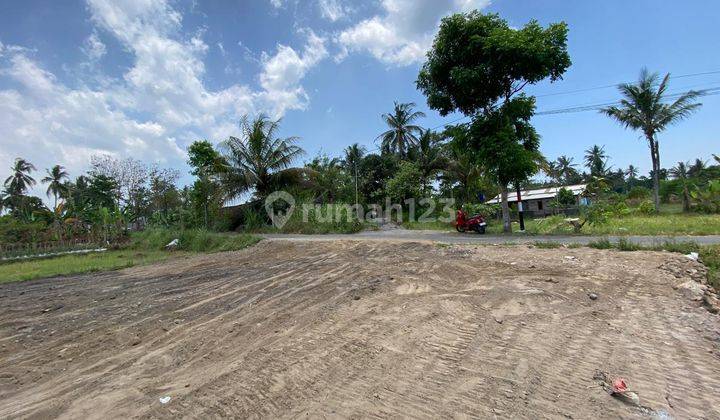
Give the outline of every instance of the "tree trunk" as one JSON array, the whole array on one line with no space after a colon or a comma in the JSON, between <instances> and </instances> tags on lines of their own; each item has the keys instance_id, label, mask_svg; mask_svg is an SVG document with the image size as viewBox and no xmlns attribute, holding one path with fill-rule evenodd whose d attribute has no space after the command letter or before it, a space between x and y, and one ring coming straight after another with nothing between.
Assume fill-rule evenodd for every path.
<instances>
[{"instance_id":1,"label":"tree trunk","mask_svg":"<svg viewBox=\"0 0 720 420\"><path fill-rule=\"evenodd\" d=\"M659 184L659 174L660 166L659 157L658 142L654 138L650 137L649 139L651 150L651 155L653 171L653 199L656 212L660 211Z\"/></svg>"},{"instance_id":2,"label":"tree trunk","mask_svg":"<svg viewBox=\"0 0 720 420\"><path fill-rule=\"evenodd\" d=\"M507 184L501 184L501 203L503 222L503 231L506 233L510 233L512 232L510 220L510 215L508 201L508 188Z\"/></svg>"},{"instance_id":3,"label":"tree trunk","mask_svg":"<svg viewBox=\"0 0 720 420\"><path fill-rule=\"evenodd\" d=\"M684 186L683 184L683 211L685 212L689 212L690 210L690 198L688 188L686 183Z\"/></svg>"}]
</instances>

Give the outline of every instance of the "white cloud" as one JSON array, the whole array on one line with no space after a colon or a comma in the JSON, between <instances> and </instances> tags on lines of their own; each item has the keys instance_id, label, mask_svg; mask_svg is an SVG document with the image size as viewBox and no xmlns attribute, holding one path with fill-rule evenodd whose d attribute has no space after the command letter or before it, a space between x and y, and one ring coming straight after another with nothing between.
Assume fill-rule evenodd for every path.
<instances>
[{"instance_id":1,"label":"white cloud","mask_svg":"<svg viewBox=\"0 0 720 420\"><path fill-rule=\"evenodd\" d=\"M84 42L82 49L87 56L90 62L94 62L98 60L103 57L106 53L106 47L104 43L98 37L97 33L93 32Z\"/></svg>"},{"instance_id":2,"label":"white cloud","mask_svg":"<svg viewBox=\"0 0 720 420\"><path fill-rule=\"evenodd\" d=\"M276 8L281 8L284 4L284 0L269 0L271 5Z\"/></svg>"},{"instance_id":3,"label":"white cloud","mask_svg":"<svg viewBox=\"0 0 720 420\"><path fill-rule=\"evenodd\" d=\"M340 0L318 0L318 5L322 17L331 21L334 22L346 17L349 12L348 7L343 4Z\"/></svg>"},{"instance_id":4,"label":"white cloud","mask_svg":"<svg viewBox=\"0 0 720 420\"><path fill-rule=\"evenodd\" d=\"M90 154L104 153L179 167L186 159L184 150L190 142L203 138L219 141L237 133L237 122L243 114L265 111L279 117L291 109L305 109L309 100L301 84L306 73L327 55L323 39L306 30L307 43L300 54L289 46L279 45L273 55L263 54L259 90L238 84L219 90L209 90L202 81L205 73L204 57L208 50L201 33L188 37L181 33L182 16L163 0L88 0L88 10L96 27L117 39L133 58L133 63L120 79L105 78L100 86L69 87L42 66L28 49L5 45L0 48L0 77L14 81L0 93L0 170L4 173L16 156L27 158L41 169L58 163L67 166L74 176L87 169ZM92 33L82 47L91 60L99 58L107 52L97 33Z\"/></svg>"},{"instance_id":5,"label":"white cloud","mask_svg":"<svg viewBox=\"0 0 720 420\"><path fill-rule=\"evenodd\" d=\"M263 54L261 58L262 70L260 77L260 84L265 92L260 95L266 102L272 102L273 114L281 114L287 109L306 109L308 97L300 82L307 72L311 68L328 55L325 45L325 40L310 30L306 30L307 43L301 55L292 48L284 45L278 45L276 55Z\"/></svg>"},{"instance_id":6,"label":"white cloud","mask_svg":"<svg viewBox=\"0 0 720 420\"><path fill-rule=\"evenodd\" d=\"M355 25L340 32L336 38L342 49L336 59L342 59L349 52L368 52L377 59L387 64L396 65L407 65L420 62L424 59L426 51L430 48L440 20L444 16L450 13L480 9L488 5L491 0L381 0L382 14L371 17L360 22Z\"/></svg>"}]
</instances>

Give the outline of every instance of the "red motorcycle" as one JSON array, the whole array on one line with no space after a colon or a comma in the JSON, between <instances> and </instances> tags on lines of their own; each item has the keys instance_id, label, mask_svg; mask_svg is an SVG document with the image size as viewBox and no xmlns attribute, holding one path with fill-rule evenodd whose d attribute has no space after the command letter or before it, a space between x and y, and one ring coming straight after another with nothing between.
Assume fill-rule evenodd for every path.
<instances>
[{"instance_id":1,"label":"red motorcycle","mask_svg":"<svg viewBox=\"0 0 720 420\"><path fill-rule=\"evenodd\" d=\"M455 222L456 230L461 233L465 232L469 230L473 230L479 234L484 234L486 229L487 224L485 220L482 215L478 214L470 216L460 208L457 212L456 220Z\"/></svg>"}]
</instances>

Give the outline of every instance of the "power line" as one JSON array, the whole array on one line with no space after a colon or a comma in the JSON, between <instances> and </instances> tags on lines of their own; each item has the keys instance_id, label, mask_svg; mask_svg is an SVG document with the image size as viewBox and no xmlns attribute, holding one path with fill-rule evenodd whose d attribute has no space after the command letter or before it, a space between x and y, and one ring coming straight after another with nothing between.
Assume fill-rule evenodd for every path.
<instances>
[{"instance_id":1,"label":"power line","mask_svg":"<svg viewBox=\"0 0 720 420\"><path fill-rule=\"evenodd\" d=\"M631 82L620 82L622 83L610 84L606 85L580 89L561 92L556 92L544 94L536 95L532 95L537 98L564 95L570 94L579 93L610 88L615 88L620 86L624 84L633 83ZM720 74L720 70L712 71L679 75L675 76L671 76L670 79L675 79L700 76L707 75Z\"/></svg>"},{"instance_id":2,"label":"power line","mask_svg":"<svg viewBox=\"0 0 720 420\"><path fill-rule=\"evenodd\" d=\"M551 115L565 113L590 111L595 110L599 110L600 108L619 105L621 101L611 101L613 102L596 103L576 105L567 107L543 111L539 111L534 114L536 116ZM702 94L702 96L714 96L720 94L720 86L714 86L708 88L699 90ZM470 116L463 116L431 128L433 130L443 127L445 127L462 120L470 118ZM665 99L675 99L692 91L693 90L678 92L666 95Z\"/></svg>"}]
</instances>

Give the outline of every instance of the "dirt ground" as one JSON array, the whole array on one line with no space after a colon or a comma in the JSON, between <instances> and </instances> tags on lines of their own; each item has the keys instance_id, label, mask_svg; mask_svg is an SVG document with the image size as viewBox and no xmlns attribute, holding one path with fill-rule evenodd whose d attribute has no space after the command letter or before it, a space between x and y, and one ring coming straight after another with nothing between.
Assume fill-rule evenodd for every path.
<instances>
[{"instance_id":1,"label":"dirt ground","mask_svg":"<svg viewBox=\"0 0 720 420\"><path fill-rule=\"evenodd\" d=\"M252 248L237 252L200 256L116 272L0 285L0 418L255 417L364 418L368 417L593 418L642 417L654 412L680 418L720 418L720 319L672 287L702 273L702 266L682 256L666 253L605 251L589 249L536 249L525 246L444 246L422 243L332 241L300 243L267 240ZM607 394L593 378L597 371L624 378L646 409L623 403Z\"/></svg>"}]
</instances>

